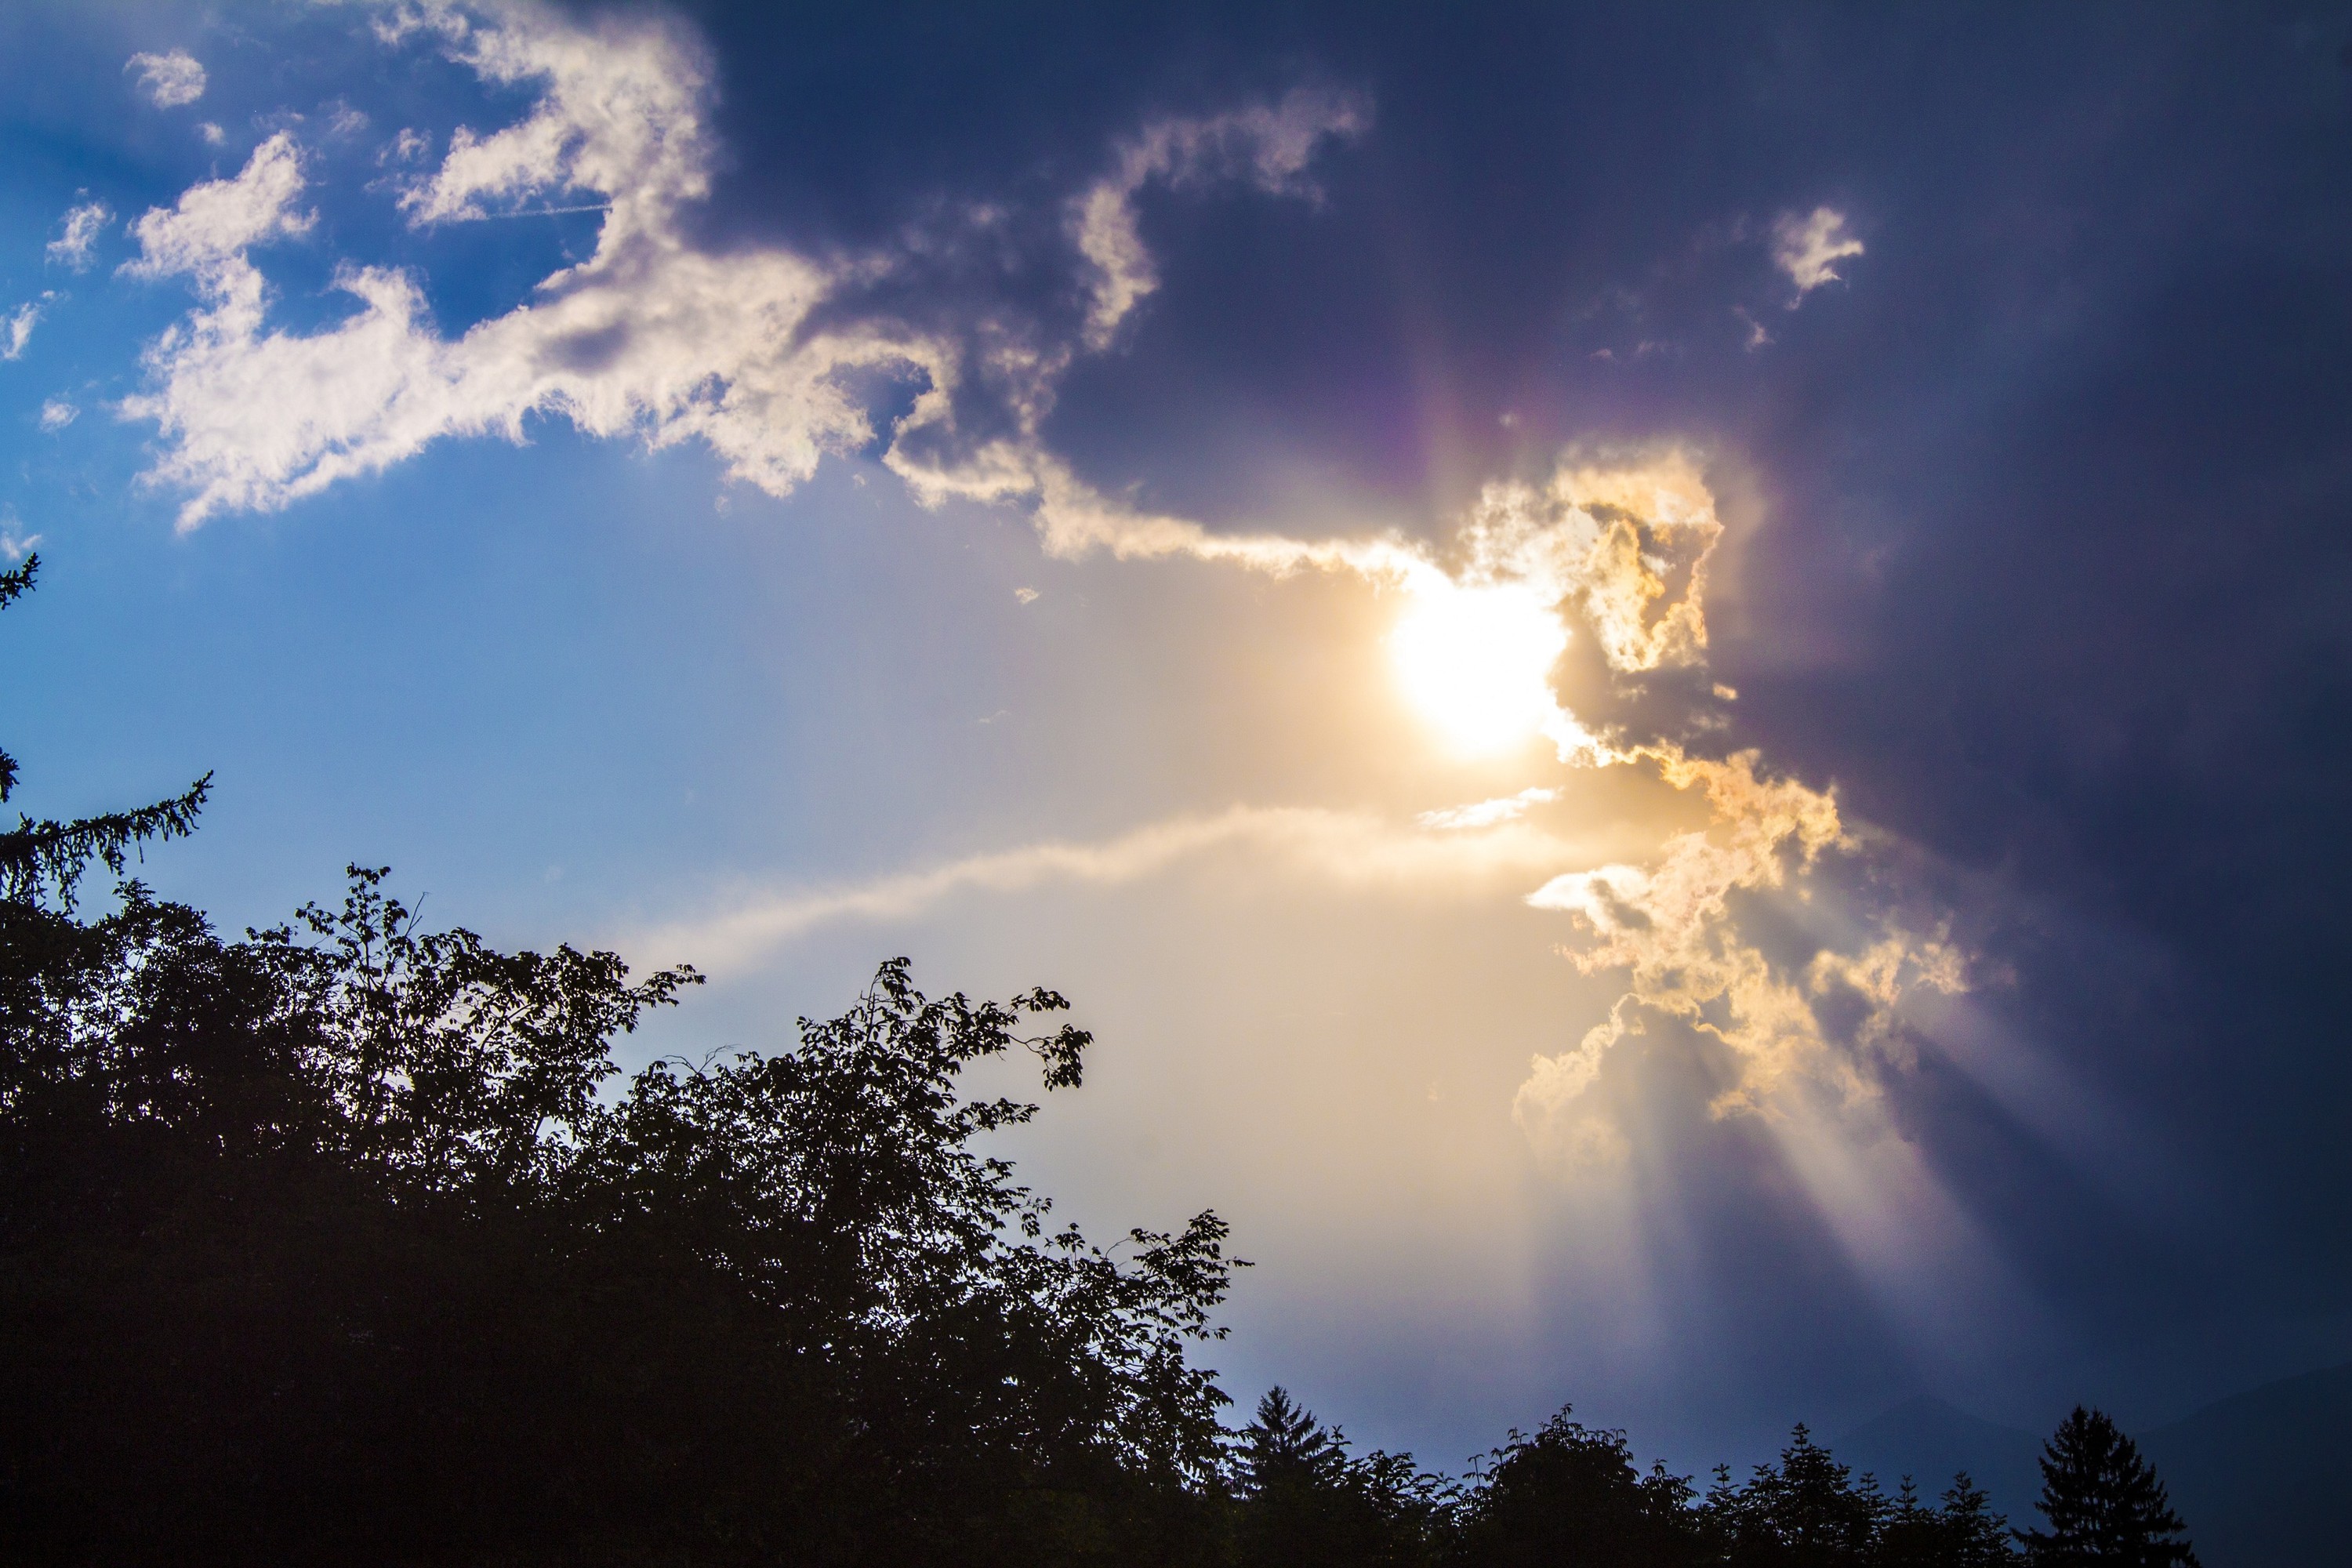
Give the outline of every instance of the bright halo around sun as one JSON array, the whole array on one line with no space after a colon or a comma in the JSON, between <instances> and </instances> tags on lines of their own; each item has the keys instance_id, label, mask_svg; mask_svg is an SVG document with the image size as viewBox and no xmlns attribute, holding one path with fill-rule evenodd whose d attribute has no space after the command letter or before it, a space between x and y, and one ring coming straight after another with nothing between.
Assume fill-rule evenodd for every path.
<instances>
[{"instance_id":1,"label":"bright halo around sun","mask_svg":"<svg viewBox=\"0 0 2352 1568\"><path fill-rule=\"evenodd\" d=\"M1568 632L1559 616L1522 584L1465 587L1434 578L1413 585L1408 605L1388 638L1395 672L1404 696L1455 752L1466 756L1492 755L1523 745L1538 734L1557 709L1548 677L1568 642Z\"/></svg>"}]
</instances>

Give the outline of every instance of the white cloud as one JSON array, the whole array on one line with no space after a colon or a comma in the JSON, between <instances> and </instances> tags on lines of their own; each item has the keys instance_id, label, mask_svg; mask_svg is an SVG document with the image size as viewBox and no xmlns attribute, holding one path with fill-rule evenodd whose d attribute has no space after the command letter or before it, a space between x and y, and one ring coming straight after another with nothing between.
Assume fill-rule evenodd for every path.
<instances>
[{"instance_id":1,"label":"white cloud","mask_svg":"<svg viewBox=\"0 0 2352 1568\"><path fill-rule=\"evenodd\" d=\"M387 143L378 151L376 162L381 164L411 163L421 161L430 153L431 139L425 134L412 128L404 128Z\"/></svg>"},{"instance_id":2,"label":"white cloud","mask_svg":"<svg viewBox=\"0 0 2352 1568\"><path fill-rule=\"evenodd\" d=\"M838 922L902 921L920 916L958 894L976 891L1006 894L1049 885L1114 887L1164 874L1181 864L1222 852L1243 852L1255 873L1288 873L1355 888L1458 886L1525 877L1589 859L1607 843L1599 837L1570 839L1518 823L1501 823L1476 833L1413 831L1371 814L1312 808L1237 806L1215 815L1177 816L1097 843L1045 842L854 883L755 896L728 912L646 931L623 943L633 951L686 960L718 973L740 967L783 942Z\"/></svg>"},{"instance_id":3,"label":"white cloud","mask_svg":"<svg viewBox=\"0 0 2352 1568\"><path fill-rule=\"evenodd\" d=\"M151 279L174 275L189 275L206 294L216 297L230 291L249 294L257 306L263 286L247 254L251 247L277 238L298 237L311 228L314 216L295 210L305 187L300 154L289 132L279 132L257 147L237 176L203 183L187 189L172 209L153 208L131 224L129 231L141 246L141 255L121 269L130 276Z\"/></svg>"},{"instance_id":4,"label":"white cloud","mask_svg":"<svg viewBox=\"0 0 2352 1568\"><path fill-rule=\"evenodd\" d=\"M77 272L88 269L92 260L91 251L97 238L112 221L113 214L102 202L91 201L76 205L66 213L60 222L60 233L46 246L47 260L66 266Z\"/></svg>"},{"instance_id":5,"label":"white cloud","mask_svg":"<svg viewBox=\"0 0 2352 1568\"><path fill-rule=\"evenodd\" d=\"M52 396L44 401L38 416L38 427L45 433L54 434L70 426L79 416L79 408L63 397Z\"/></svg>"},{"instance_id":6,"label":"white cloud","mask_svg":"<svg viewBox=\"0 0 2352 1568\"><path fill-rule=\"evenodd\" d=\"M25 302L14 311L0 319L0 360L15 361L20 358L27 346L34 329L54 295L46 293L38 299Z\"/></svg>"},{"instance_id":7,"label":"white cloud","mask_svg":"<svg viewBox=\"0 0 2352 1568\"><path fill-rule=\"evenodd\" d=\"M1560 794L1557 789L1534 785L1511 795L1486 800L1457 807L1423 812L1415 819L1422 827L1436 830L1454 831L1482 828L1521 818L1534 805L1555 802Z\"/></svg>"},{"instance_id":8,"label":"white cloud","mask_svg":"<svg viewBox=\"0 0 2352 1568\"><path fill-rule=\"evenodd\" d=\"M1834 264L1843 259L1865 253L1863 243L1846 232L1846 216L1826 205L1801 217L1793 213L1781 216L1774 226L1773 258L1796 285L1800 299L1815 289L1842 278Z\"/></svg>"},{"instance_id":9,"label":"white cloud","mask_svg":"<svg viewBox=\"0 0 2352 1568\"><path fill-rule=\"evenodd\" d=\"M1120 324L1159 284L1156 268L1138 227L1133 198L1154 179L1179 186L1241 175L1269 194L1314 195L1303 174L1324 139L1356 137L1370 126L1370 106L1355 95L1301 89L1272 107L1258 105L1209 118L1172 118L1154 122L1120 149L1114 170L1085 193L1073 206L1072 235L1093 272L1085 335L1087 347L1099 351L1110 344Z\"/></svg>"},{"instance_id":10,"label":"white cloud","mask_svg":"<svg viewBox=\"0 0 2352 1568\"><path fill-rule=\"evenodd\" d=\"M140 84L158 109L180 107L198 100L205 91L208 78L203 65L183 48L161 54L141 52L131 57L124 68L140 72Z\"/></svg>"},{"instance_id":11,"label":"white cloud","mask_svg":"<svg viewBox=\"0 0 2352 1568\"><path fill-rule=\"evenodd\" d=\"M13 506L0 509L0 555L12 564L19 563L42 542L43 536L39 534L25 535L22 531L22 523Z\"/></svg>"},{"instance_id":12,"label":"white cloud","mask_svg":"<svg viewBox=\"0 0 2352 1568\"><path fill-rule=\"evenodd\" d=\"M150 389L121 405L127 416L156 420L168 444L150 479L192 491L180 514L186 528L224 509L265 510L409 458L442 436L495 433L520 439L526 415L557 413L593 436L635 436L658 447L698 437L720 455L730 476L781 494L808 477L824 453L858 447L874 436L866 408L843 380L864 368L899 366L940 387L955 381L955 349L885 325L855 323L811 331L811 314L859 263L818 263L778 248L713 255L692 249L679 232L678 209L708 194L707 76L698 51L676 28L645 17L580 26L550 12L515 11L493 26L443 6L411 17L492 81L538 83L541 98L524 122L489 136L454 136L446 158L400 198L418 226L484 216L551 192L590 192L610 204L593 256L542 280L532 301L451 340L435 331L417 280L397 269L346 265L334 280L361 308L335 328L303 336L267 329L261 282L241 248L289 226L301 175L289 139L274 137L236 180L188 192L178 214L142 218L141 275L191 274L207 303L149 352ZM198 224L196 205L254 220Z\"/></svg>"},{"instance_id":13,"label":"white cloud","mask_svg":"<svg viewBox=\"0 0 2352 1568\"><path fill-rule=\"evenodd\" d=\"M334 281L360 308L328 331L298 336L268 326L266 289L241 249L270 233L172 247L163 214L142 218L140 276L191 275L205 304L148 353L149 385L121 409L159 424L165 447L148 479L184 489L184 528L226 509L266 510L409 458L440 437L521 433L527 415L557 414L592 436L636 437L656 447L698 439L719 455L729 476L781 495L809 478L823 457L867 446L877 434L857 381L879 373L922 388L884 456L923 500L1034 498L1051 548L1086 549L1095 500L1043 451L1035 434L1071 353L1009 319L927 329L843 310L817 328L819 309L914 263L912 252L814 259L777 247L708 254L688 238L683 214L710 191L709 69L700 43L678 24L619 12L591 22L522 5L481 15L450 3L405 7L377 30L389 40L425 37L490 82L536 90L525 118L497 132L457 132L438 163L406 181L397 200L417 227L554 209L604 213L593 255L541 280L530 302L451 340L435 331L417 279L397 269L346 264ZM1353 100L1300 93L1276 106L1156 125L1125 151L1098 216L1115 230L1142 182L1239 175L1270 190L1306 193L1301 172L1318 142L1361 125ZM291 223L299 163L282 135L235 181L215 183ZM955 397L971 386L1012 411L1019 435L967 450L956 434ZM385 161L421 155L425 144L404 132Z\"/></svg>"},{"instance_id":14,"label":"white cloud","mask_svg":"<svg viewBox=\"0 0 2352 1568\"><path fill-rule=\"evenodd\" d=\"M226 144L226 136L223 128L215 122L205 121L197 125L198 135L209 145L218 147Z\"/></svg>"}]
</instances>

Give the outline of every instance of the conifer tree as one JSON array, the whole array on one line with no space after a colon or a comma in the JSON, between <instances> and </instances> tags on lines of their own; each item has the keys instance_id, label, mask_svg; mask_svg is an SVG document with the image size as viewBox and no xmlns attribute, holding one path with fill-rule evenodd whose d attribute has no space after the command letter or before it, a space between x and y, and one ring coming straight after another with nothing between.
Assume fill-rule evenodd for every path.
<instances>
[{"instance_id":1,"label":"conifer tree","mask_svg":"<svg viewBox=\"0 0 2352 1568\"><path fill-rule=\"evenodd\" d=\"M2132 1442L2104 1413L2076 1406L2045 1446L2041 1464L2044 1483L2039 1506L2049 1529L2019 1532L2032 1568L2195 1568L2199 1563L2179 1516L2171 1509L2165 1489Z\"/></svg>"},{"instance_id":2,"label":"conifer tree","mask_svg":"<svg viewBox=\"0 0 2352 1568\"><path fill-rule=\"evenodd\" d=\"M2005 1517L1992 1509L1988 1496L1964 1470L1955 1476L1953 1484L1944 1494L1937 1521L1945 1562L1952 1568L1990 1568L2015 1562L2016 1553Z\"/></svg>"},{"instance_id":3,"label":"conifer tree","mask_svg":"<svg viewBox=\"0 0 2352 1568\"><path fill-rule=\"evenodd\" d=\"M126 852L143 840L188 835L209 790L209 772L181 795L141 808L61 822L20 816L18 827L0 830L0 900L31 903L53 889L60 903L71 908L78 881L90 859L100 859L118 876L126 865ZM0 608L5 607L32 588L40 563L37 552L0 575ZM6 802L16 787L17 764L5 751L0 751L0 802Z\"/></svg>"}]
</instances>

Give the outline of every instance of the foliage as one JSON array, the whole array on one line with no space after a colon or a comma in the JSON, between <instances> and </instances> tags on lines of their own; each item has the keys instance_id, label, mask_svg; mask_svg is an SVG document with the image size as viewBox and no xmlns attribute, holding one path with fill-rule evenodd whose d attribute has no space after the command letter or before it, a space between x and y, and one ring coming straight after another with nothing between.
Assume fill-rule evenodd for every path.
<instances>
[{"instance_id":1,"label":"foliage","mask_svg":"<svg viewBox=\"0 0 2352 1568\"><path fill-rule=\"evenodd\" d=\"M1497 1568L1537 1568L1538 1564L1577 1563L1601 1568L1662 1568L1701 1562L1706 1544L1706 1523L1693 1509L1690 1483L1658 1466L1645 1476L1636 1469L1623 1433L1587 1428L1565 1407L1531 1437L1514 1432L1506 1446L1494 1451L1478 1485L1465 1500L1459 1531L1463 1560Z\"/></svg>"},{"instance_id":2,"label":"foliage","mask_svg":"<svg viewBox=\"0 0 2352 1568\"><path fill-rule=\"evenodd\" d=\"M423 1562L499 1551L572 1561L591 1543L728 1560L789 1539L803 1561L985 1561L1014 1512L1062 1521L1151 1492L1196 1492L1219 1467L1221 1393L1184 1355L1226 1287L1223 1224L1206 1214L1178 1233L1131 1232L1126 1258L1046 1226L1047 1207L971 1141L1027 1120L1034 1106L959 1093L964 1067L1026 1045L1064 1084L1078 1077L1082 1031L1020 1032L1066 1004L1042 990L1005 1005L923 997L895 960L846 1016L803 1026L797 1048L695 1067L657 1061L607 1095L612 1040L696 978L679 970L634 983L611 953L500 954L465 931L423 935L373 870L355 869L341 910L305 910L299 925L224 942L195 912L128 888L121 909L91 924L21 900L0 907L0 1325L18 1353L2 1377L14 1409L0 1489L43 1561L335 1556L365 1540ZM1072 1524L1074 1542L1117 1541L1117 1518Z\"/></svg>"},{"instance_id":3,"label":"foliage","mask_svg":"<svg viewBox=\"0 0 2352 1568\"><path fill-rule=\"evenodd\" d=\"M1412 1565L1435 1562L1450 1522L1453 1489L1439 1478L1422 1472L1408 1456L1374 1451L1360 1458L1351 1456L1343 1432L1324 1426L1277 1385L1260 1400L1254 1421L1238 1436L1233 1468L1234 1488L1242 1503L1238 1545L1244 1561L1311 1567L1320 1564Z\"/></svg>"},{"instance_id":4,"label":"foliage","mask_svg":"<svg viewBox=\"0 0 2352 1568\"><path fill-rule=\"evenodd\" d=\"M2087 1568L2112 1564L2118 1568L2194 1568L2197 1559L2186 1538L2186 1526L2170 1506L2165 1489L2132 1442L2104 1413L2076 1406L2047 1442L2040 1463L2044 1483L2040 1506L2049 1530L2020 1532L2032 1568Z\"/></svg>"}]
</instances>

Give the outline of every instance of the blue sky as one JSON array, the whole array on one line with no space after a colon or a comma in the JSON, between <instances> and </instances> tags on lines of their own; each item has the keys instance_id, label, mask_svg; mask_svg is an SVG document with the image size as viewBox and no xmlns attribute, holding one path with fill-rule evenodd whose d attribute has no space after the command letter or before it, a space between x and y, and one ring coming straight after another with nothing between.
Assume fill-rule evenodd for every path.
<instances>
[{"instance_id":1,"label":"blue sky","mask_svg":"<svg viewBox=\"0 0 2352 1568\"><path fill-rule=\"evenodd\" d=\"M2036 1427L2083 1397L2139 1420L2351 1353L2339 1005L2347 598L2347 39L2342 10L1600 8L900 11L288 5L19 8L0 25L2 549L42 553L43 587L7 617L5 721L36 815L130 803L215 774L204 831L142 871L236 928L331 892L345 860L389 863L431 914L516 944L591 940L715 978L634 1051L773 1044L902 951L934 987L1057 986L1102 1039L1096 1068L1015 1150L1040 1185L1093 1224L1168 1224L1213 1204L1250 1258L1222 1362L1244 1394L1278 1377L1361 1436L1450 1461L1566 1401L1686 1465L1760 1453L1793 1418L1833 1431L1918 1391Z\"/></svg>"}]
</instances>

